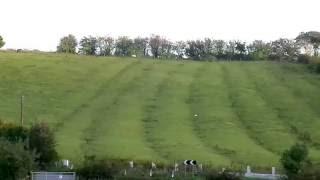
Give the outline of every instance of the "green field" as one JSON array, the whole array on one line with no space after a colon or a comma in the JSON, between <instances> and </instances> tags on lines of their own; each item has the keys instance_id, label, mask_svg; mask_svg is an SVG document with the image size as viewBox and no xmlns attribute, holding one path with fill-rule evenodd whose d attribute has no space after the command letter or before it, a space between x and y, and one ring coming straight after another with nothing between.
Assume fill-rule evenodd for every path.
<instances>
[{"instance_id":1,"label":"green field","mask_svg":"<svg viewBox=\"0 0 320 180\"><path fill-rule=\"evenodd\" d=\"M60 157L78 161L86 154L93 154L100 158L114 158L155 161L169 163L175 160L194 159L217 166L236 164L264 166L279 165L279 154L306 134L310 134L310 158L316 163L320 163L320 75L309 73L304 65L267 62L199 62L187 61L141 60L111 57L104 58L55 54L37 54L0 52L0 119L10 122L20 123L20 96L25 95L24 116L26 126L38 121L47 122L54 129L57 141L57 147Z\"/></svg>"}]
</instances>

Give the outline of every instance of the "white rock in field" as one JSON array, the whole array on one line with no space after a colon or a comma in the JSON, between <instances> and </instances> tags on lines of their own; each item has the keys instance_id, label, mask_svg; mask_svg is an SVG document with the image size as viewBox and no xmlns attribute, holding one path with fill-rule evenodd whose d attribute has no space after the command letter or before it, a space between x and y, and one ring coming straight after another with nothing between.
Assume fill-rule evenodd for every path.
<instances>
[{"instance_id":1,"label":"white rock in field","mask_svg":"<svg viewBox=\"0 0 320 180\"><path fill-rule=\"evenodd\" d=\"M203 168L202 164L199 164L199 168L202 172Z\"/></svg>"},{"instance_id":2,"label":"white rock in field","mask_svg":"<svg viewBox=\"0 0 320 180\"><path fill-rule=\"evenodd\" d=\"M199 114L194 114L194 117L197 117L198 115Z\"/></svg>"},{"instance_id":3,"label":"white rock in field","mask_svg":"<svg viewBox=\"0 0 320 180\"><path fill-rule=\"evenodd\" d=\"M275 176L276 172L275 167L272 167L272 175Z\"/></svg>"},{"instance_id":4,"label":"white rock in field","mask_svg":"<svg viewBox=\"0 0 320 180\"><path fill-rule=\"evenodd\" d=\"M151 166L152 168L156 168L156 164L153 162L152 161Z\"/></svg>"},{"instance_id":5,"label":"white rock in field","mask_svg":"<svg viewBox=\"0 0 320 180\"><path fill-rule=\"evenodd\" d=\"M134 165L133 161L129 161L129 164L132 169L134 166Z\"/></svg>"},{"instance_id":6,"label":"white rock in field","mask_svg":"<svg viewBox=\"0 0 320 180\"><path fill-rule=\"evenodd\" d=\"M178 171L178 165L179 164L175 163L175 171Z\"/></svg>"}]
</instances>

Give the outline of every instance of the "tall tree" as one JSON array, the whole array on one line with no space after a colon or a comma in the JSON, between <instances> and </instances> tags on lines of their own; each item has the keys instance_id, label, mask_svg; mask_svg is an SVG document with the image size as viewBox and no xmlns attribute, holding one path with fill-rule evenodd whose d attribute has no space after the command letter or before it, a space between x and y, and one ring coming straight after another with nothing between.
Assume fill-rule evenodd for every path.
<instances>
[{"instance_id":1,"label":"tall tree","mask_svg":"<svg viewBox=\"0 0 320 180\"><path fill-rule=\"evenodd\" d=\"M90 55L94 55L96 54L97 46L97 38L90 36L88 37L83 37L80 41L79 46L80 44L80 48L79 49L81 54Z\"/></svg>"},{"instance_id":2,"label":"tall tree","mask_svg":"<svg viewBox=\"0 0 320 180\"><path fill-rule=\"evenodd\" d=\"M304 32L300 33L300 35L296 37L297 42L301 44L311 44L313 46L314 56L318 56L319 53L318 53L320 46L320 32L314 31L310 31L305 33Z\"/></svg>"},{"instance_id":3,"label":"tall tree","mask_svg":"<svg viewBox=\"0 0 320 180\"><path fill-rule=\"evenodd\" d=\"M158 58L160 56L161 50L161 37L158 35L152 35L150 38L149 42L151 49L152 54L154 58Z\"/></svg>"},{"instance_id":4,"label":"tall tree","mask_svg":"<svg viewBox=\"0 0 320 180\"><path fill-rule=\"evenodd\" d=\"M165 38L161 38L160 42L161 46L160 46L161 48L160 49L161 53L160 53L162 57L166 58L170 58L173 54L172 53L173 43Z\"/></svg>"},{"instance_id":5,"label":"tall tree","mask_svg":"<svg viewBox=\"0 0 320 180\"><path fill-rule=\"evenodd\" d=\"M115 47L115 43L113 38L111 37L98 37L97 40L97 50L99 55L102 56L107 56L112 55L112 51L113 51Z\"/></svg>"},{"instance_id":6,"label":"tall tree","mask_svg":"<svg viewBox=\"0 0 320 180\"><path fill-rule=\"evenodd\" d=\"M68 53L74 53L72 54L76 53L77 40L76 39L74 35L70 34L69 35L64 37L60 39L60 42L58 46L57 47L57 52Z\"/></svg>"},{"instance_id":7,"label":"tall tree","mask_svg":"<svg viewBox=\"0 0 320 180\"><path fill-rule=\"evenodd\" d=\"M176 55L177 60L178 59L182 59L185 55L185 53L186 43L184 41L178 41L174 43L173 46L173 50Z\"/></svg>"},{"instance_id":8,"label":"tall tree","mask_svg":"<svg viewBox=\"0 0 320 180\"><path fill-rule=\"evenodd\" d=\"M213 40L212 40L209 38L205 38L203 42L204 46L203 44L204 51L203 49L204 53L204 56L209 57L213 55Z\"/></svg>"},{"instance_id":9,"label":"tall tree","mask_svg":"<svg viewBox=\"0 0 320 180\"><path fill-rule=\"evenodd\" d=\"M225 51L226 53L227 43L225 41L221 40L213 40L212 45L213 43L213 52L214 56L215 56L219 59L221 59L226 58Z\"/></svg>"},{"instance_id":10,"label":"tall tree","mask_svg":"<svg viewBox=\"0 0 320 180\"><path fill-rule=\"evenodd\" d=\"M186 54L189 57L195 60L202 60L205 56L204 46L204 42L201 40L194 40L190 41L187 41Z\"/></svg>"},{"instance_id":11,"label":"tall tree","mask_svg":"<svg viewBox=\"0 0 320 180\"><path fill-rule=\"evenodd\" d=\"M227 43L226 54L226 55L229 60L233 60L235 58L235 54L236 50L235 51L236 43L235 41L230 41Z\"/></svg>"},{"instance_id":12,"label":"tall tree","mask_svg":"<svg viewBox=\"0 0 320 180\"><path fill-rule=\"evenodd\" d=\"M148 38L144 37L146 38L140 37L136 37L133 41L133 46L135 55L140 56L148 56L148 51L147 53L148 45Z\"/></svg>"},{"instance_id":13,"label":"tall tree","mask_svg":"<svg viewBox=\"0 0 320 180\"><path fill-rule=\"evenodd\" d=\"M115 54L119 56L130 56L132 54L133 44L133 40L126 36L121 36L117 39L116 44L116 50Z\"/></svg>"},{"instance_id":14,"label":"tall tree","mask_svg":"<svg viewBox=\"0 0 320 180\"><path fill-rule=\"evenodd\" d=\"M236 44L235 49L238 56L236 57L241 60L244 59L244 56L246 52L246 44L245 42L237 41L235 42L235 46Z\"/></svg>"},{"instance_id":15,"label":"tall tree","mask_svg":"<svg viewBox=\"0 0 320 180\"><path fill-rule=\"evenodd\" d=\"M287 39L283 39L281 38L271 43L271 47L270 58L274 60L283 60L292 61L297 57L299 53L299 49L297 45L293 40Z\"/></svg>"},{"instance_id":16,"label":"tall tree","mask_svg":"<svg viewBox=\"0 0 320 180\"><path fill-rule=\"evenodd\" d=\"M266 60L268 57L271 51L271 48L269 43L266 43L261 40L256 40L249 44L247 48L248 52L249 58L253 60Z\"/></svg>"},{"instance_id":17,"label":"tall tree","mask_svg":"<svg viewBox=\"0 0 320 180\"><path fill-rule=\"evenodd\" d=\"M5 43L1 35L0 36L0 48L2 48L5 44Z\"/></svg>"}]
</instances>

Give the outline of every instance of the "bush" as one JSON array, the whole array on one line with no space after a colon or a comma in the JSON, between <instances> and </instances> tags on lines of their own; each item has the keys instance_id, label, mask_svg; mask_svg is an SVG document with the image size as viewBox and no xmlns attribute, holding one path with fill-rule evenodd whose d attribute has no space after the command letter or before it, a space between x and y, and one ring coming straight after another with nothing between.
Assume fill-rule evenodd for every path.
<instances>
[{"instance_id":1,"label":"bush","mask_svg":"<svg viewBox=\"0 0 320 180\"><path fill-rule=\"evenodd\" d=\"M298 57L297 62L300 63L307 64L311 63L312 59L311 61L311 57L305 54L300 54Z\"/></svg>"},{"instance_id":2,"label":"bush","mask_svg":"<svg viewBox=\"0 0 320 180\"><path fill-rule=\"evenodd\" d=\"M11 123L3 123L1 120L0 123L0 137L2 137L11 142L15 142L24 141L28 138L28 135L29 131L27 129L20 126L15 125Z\"/></svg>"},{"instance_id":3,"label":"bush","mask_svg":"<svg viewBox=\"0 0 320 180\"><path fill-rule=\"evenodd\" d=\"M55 149L56 144L55 141L53 132L49 129L48 125L44 123L40 123L33 125L30 130L29 139L30 150L34 150L38 153L39 157L36 160L38 163L41 169L45 169L46 167L50 166L51 163L53 163L58 160L58 155Z\"/></svg>"},{"instance_id":4,"label":"bush","mask_svg":"<svg viewBox=\"0 0 320 180\"><path fill-rule=\"evenodd\" d=\"M319 169L311 168L307 170L306 170L300 174L292 178L294 180L315 180L320 179L320 171Z\"/></svg>"},{"instance_id":5,"label":"bush","mask_svg":"<svg viewBox=\"0 0 320 180\"><path fill-rule=\"evenodd\" d=\"M114 167L114 165L105 160L99 160L91 159L85 161L83 167L77 170L77 173L80 177L80 179L87 179L85 180L94 179L112 179L117 172L116 167Z\"/></svg>"},{"instance_id":6,"label":"bush","mask_svg":"<svg viewBox=\"0 0 320 180\"><path fill-rule=\"evenodd\" d=\"M318 73L320 74L320 63L311 63L313 64L309 64L308 67L311 72Z\"/></svg>"},{"instance_id":7,"label":"bush","mask_svg":"<svg viewBox=\"0 0 320 180\"><path fill-rule=\"evenodd\" d=\"M304 144L296 143L298 144L293 145L290 149L283 152L282 156L280 161L289 178L290 179L298 175L302 172L303 172L304 167L306 166L308 161L307 162L308 151L307 146Z\"/></svg>"},{"instance_id":8,"label":"bush","mask_svg":"<svg viewBox=\"0 0 320 180\"><path fill-rule=\"evenodd\" d=\"M236 173L227 171L220 172L216 171L210 171L205 174L205 179L208 180L241 180L241 178L240 173Z\"/></svg>"},{"instance_id":9,"label":"bush","mask_svg":"<svg viewBox=\"0 0 320 180\"><path fill-rule=\"evenodd\" d=\"M0 179L11 180L21 179L26 177L31 170L36 166L35 161L36 156L34 152L29 151L24 147L28 146L23 142L22 141L18 142L11 142L3 138L0 138Z\"/></svg>"}]
</instances>

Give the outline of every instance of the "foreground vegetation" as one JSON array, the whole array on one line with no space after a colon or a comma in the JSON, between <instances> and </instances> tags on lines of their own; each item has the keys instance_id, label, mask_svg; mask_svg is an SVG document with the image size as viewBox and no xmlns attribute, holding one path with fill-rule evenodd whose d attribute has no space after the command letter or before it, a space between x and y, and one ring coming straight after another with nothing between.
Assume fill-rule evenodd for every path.
<instances>
[{"instance_id":1,"label":"foreground vegetation","mask_svg":"<svg viewBox=\"0 0 320 180\"><path fill-rule=\"evenodd\" d=\"M206 62L137 60L133 58L95 57L55 54L46 54L12 53L0 52L0 118L8 122L20 123L20 112L19 101L21 95L25 95L24 110L25 125L29 126L38 121L45 121L54 129L57 142L57 149L61 158L80 162L85 154L94 155L98 158L144 160L166 163L171 163L176 160L193 159L216 166L227 166L231 164L259 166L278 166L281 153L297 141L306 142L310 148L309 156L314 164L320 163L320 134L318 130L320 126L319 115L320 96L318 92L320 86L319 75L311 73L305 65L267 62Z\"/></svg>"}]
</instances>

